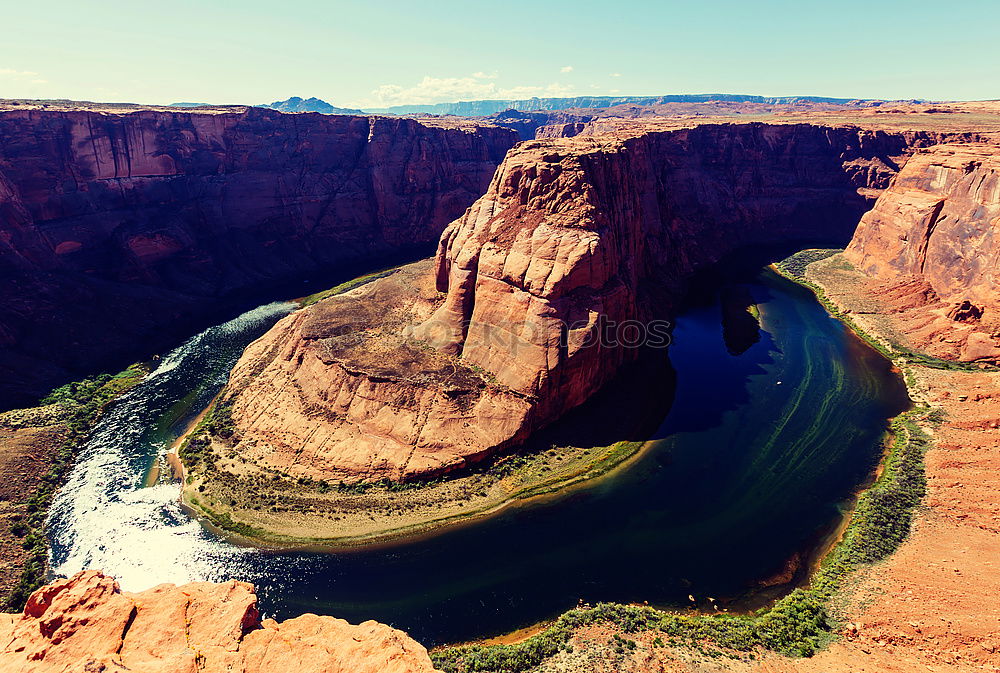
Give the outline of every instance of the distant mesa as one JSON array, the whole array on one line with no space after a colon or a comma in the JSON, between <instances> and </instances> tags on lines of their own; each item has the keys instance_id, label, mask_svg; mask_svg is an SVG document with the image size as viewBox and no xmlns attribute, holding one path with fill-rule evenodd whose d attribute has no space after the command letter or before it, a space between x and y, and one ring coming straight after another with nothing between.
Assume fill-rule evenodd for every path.
<instances>
[{"instance_id":1,"label":"distant mesa","mask_svg":"<svg viewBox=\"0 0 1000 673\"><path fill-rule=\"evenodd\" d=\"M282 101L276 101L270 104L263 104L256 107L268 108L288 113L307 112L316 112L330 114L357 115L365 114L359 109L344 108L336 107L325 101L314 97L306 99L299 97L292 97Z\"/></svg>"},{"instance_id":2,"label":"distant mesa","mask_svg":"<svg viewBox=\"0 0 1000 673\"><path fill-rule=\"evenodd\" d=\"M855 107L866 107L879 104L886 101L864 100L810 96L770 97L753 95L712 93L714 94L687 94L648 96L586 96L555 98L535 98L516 100L480 100L420 105L403 105L365 110L370 113L407 114L447 114L461 116L489 116L505 110L541 110L546 111L585 108L604 108L627 104L642 105L659 105L671 103L702 103L709 102L756 103L774 105L795 105L828 104Z\"/></svg>"},{"instance_id":3,"label":"distant mesa","mask_svg":"<svg viewBox=\"0 0 1000 673\"><path fill-rule=\"evenodd\" d=\"M169 103L169 107L186 108L208 107L213 105L208 103L182 102Z\"/></svg>"}]
</instances>

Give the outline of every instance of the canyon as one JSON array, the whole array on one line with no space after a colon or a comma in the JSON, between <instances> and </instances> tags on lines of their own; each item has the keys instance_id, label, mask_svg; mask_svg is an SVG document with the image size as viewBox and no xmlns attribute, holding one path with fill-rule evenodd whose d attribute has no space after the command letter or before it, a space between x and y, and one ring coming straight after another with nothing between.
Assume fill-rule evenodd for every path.
<instances>
[{"instance_id":1,"label":"canyon","mask_svg":"<svg viewBox=\"0 0 1000 673\"><path fill-rule=\"evenodd\" d=\"M445 226L480 196L516 135L507 129L468 122L421 123L416 120L310 114L285 115L275 111L251 108L239 112L143 110L122 114L83 110L10 109L0 113L0 362L0 408L29 404L63 381L122 366L161 348L281 285L286 293L301 291L303 279L349 277L377 260L414 257L431 249Z\"/></svg>"},{"instance_id":2,"label":"canyon","mask_svg":"<svg viewBox=\"0 0 1000 673\"><path fill-rule=\"evenodd\" d=\"M996 138L975 130L892 130L816 123L574 124L514 147L515 133L491 126L353 117L327 118L253 110L239 113L98 115L93 113L0 113L0 213L6 223L0 243L4 401L16 403L92 363L130 355L129 344L173 323L188 326L220 299L327 267L358 268L438 242L436 255L290 314L246 349L216 407L229 415L233 433L213 440L217 457L297 479L357 482L418 480L460 470L510 449L592 397L643 352L624 344L614 325L672 317L697 275L754 247L785 248L848 244L845 254L811 266L808 277L872 335L904 353L921 353L977 371L913 370L921 400L946 410L946 421L930 427L939 445L927 459L932 493L911 541L878 572L864 572L843 613L842 640L810 661L773 656L732 665L754 671L856 670L858 660L875 670L912 670L925 665L999 666L995 608L973 595L993 596L998 517L986 487L996 472L996 365L1000 352L996 274L1000 184ZM432 671L425 648L395 629L307 615L280 623L258 618L252 587L239 583L161 587L136 594L122 593L110 578L91 572L40 589L21 615L0 620L1 670L275 670ZM586 660L589 640L632 634L601 624L573 635L574 648L555 656L557 670L714 670L649 640L626 663ZM926 607L907 602L914 591L927 593Z\"/></svg>"},{"instance_id":3,"label":"canyon","mask_svg":"<svg viewBox=\"0 0 1000 673\"><path fill-rule=\"evenodd\" d=\"M405 480L455 471L516 445L593 396L642 351L614 334L619 325L670 317L696 274L747 248L847 243L858 221L915 150L947 140L975 140L976 134L903 133L801 124L772 125L751 123L588 135L523 142L507 155L486 193L443 232L432 270L417 265L284 319L243 356L223 397L236 432L222 452L249 456L258 467L280 470L291 477L343 481Z\"/></svg>"}]
</instances>

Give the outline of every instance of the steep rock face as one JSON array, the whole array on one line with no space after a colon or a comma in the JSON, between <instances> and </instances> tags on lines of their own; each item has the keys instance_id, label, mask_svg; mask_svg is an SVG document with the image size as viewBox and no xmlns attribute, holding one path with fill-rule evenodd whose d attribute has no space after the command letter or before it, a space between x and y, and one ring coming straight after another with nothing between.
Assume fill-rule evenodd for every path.
<instances>
[{"instance_id":1,"label":"steep rock face","mask_svg":"<svg viewBox=\"0 0 1000 673\"><path fill-rule=\"evenodd\" d=\"M501 387L457 359L410 339L409 327L428 319L441 300L435 286L430 259L404 267L390 276L288 316L246 350L233 371L222 403L230 405L237 431L233 453L242 464L235 470L242 473L257 466L278 469L293 476L339 481L398 479L446 471L481 456L499 441L517 435L530 404L523 397Z\"/></svg>"},{"instance_id":2,"label":"steep rock face","mask_svg":"<svg viewBox=\"0 0 1000 673\"><path fill-rule=\"evenodd\" d=\"M135 594L121 592L116 582L97 571L83 571L70 579L59 580L36 591L29 600L22 615L0 615L0 671L15 673L75 673L79 671L132 671L136 673L185 673L225 671L235 673L429 673L434 670L425 648L400 631L370 620L356 627L343 620L308 614L280 623L259 617L252 585L234 581L222 584L194 583L182 586L163 585Z\"/></svg>"},{"instance_id":3,"label":"steep rock face","mask_svg":"<svg viewBox=\"0 0 1000 673\"><path fill-rule=\"evenodd\" d=\"M873 195L887 186L914 139L847 128L750 124L701 127L626 137L581 137L522 143L505 158L486 194L444 232L430 279L407 281L408 286L434 285L407 306L420 306L388 328L397 341L381 353L379 371L362 368L317 347L350 333L362 341L371 335L370 323L353 330L344 305L367 300L344 296L287 319L248 351L234 373L234 419L242 451L267 464L311 477L403 478L449 470L518 442L591 396L637 355L637 341L664 337L653 328L628 322L667 316L693 273L747 246L846 242ZM399 374L422 347L442 353L444 372L458 366L481 376L479 387L443 402L447 393L398 389ZM281 352L262 374L258 364L266 347ZM388 277L366 291L375 295L394 280ZM435 365L423 356L420 365L430 371Z\"/></svg>"},{"instance_id":4,"label":"steep rock face","mask_svg":"<svg viewBox=\"0 0 1000 673\"><path fill-rule=\"evenodd\" d=\"M905 140L856 130L808 126L713 125L610 141L599 137L523 144L499 169L488 193L443 233L437 257L437 288L449 294L426 328L448 326L452 338L434 342L471 365L494 373L499 383L536 400L525 423L538 427L591 397L636 352L614 326L668 312L691 274L744 247L814 241L845 241L867 204L867 191L887 186L896 162L890 154L905 146ZM652 303L645 294L658 288Z\"/></svg>"},{"instance_id":5,"label":"steep rock face","mask_svg":"<svg viewBox=\"0 0 1000 673\"><path fill-rule=\"evenodd\" d=\"M496 127L434 128L412 120L308 114L288 115L252 108L240 114L200 114L145 111L122 115L87 112L16 111L0 113L0 343L4 346L0 359L0 406L28 402L56 380L140 354L180 336L196 316L207 317L222 299L245 289L287 280L432 246L443 228L481 194L505 152L517 140L514 132Z\"/></svg>"},{"instance_id":6,"label":"steep rock face","mask_svg":"<svg viewBox=\"0 0 1000 673\"><path fill-rule=\"evenodd\" d=\"M876 291L906 315L907 331L918 347L931 349L943 356L969 360L1000 358L1000 205L1000 150L991 145L943 145L914 155L869 213L862 220L844 256L861 270L884 283Z\"/></svg>"}]
</instances>

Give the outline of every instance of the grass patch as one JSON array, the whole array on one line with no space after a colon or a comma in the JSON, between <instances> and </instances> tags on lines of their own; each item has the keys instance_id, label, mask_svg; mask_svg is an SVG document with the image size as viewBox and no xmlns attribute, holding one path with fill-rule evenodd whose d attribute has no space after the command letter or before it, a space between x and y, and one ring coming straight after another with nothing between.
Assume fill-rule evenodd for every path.
<instances>
[{"instance_id":1,"label":"grass patch","mask_svg":"<svg viewBox=\"0 0 1000 673\"><path fill-rule=\"evenodd\" d=\"M387 276L394 272L399 267L391 267L355 278L328 289L309 295L298 300L300 307L303 308L313 305L327 298L344 293L371 282Z\"/></svg>"},{"instance_id":2,"label":"grass patch","mask_svg":"<svg viewBox=\"0 0 1000 673\"><path fill-rule=\"evenodd\" d=\"M178 448L178 455L183 465L190 471L201 468L210 469L214 467L215 461L215 453L211 447L212 437L217 437L224 441L230 440L235 433L231 412L231 402L219 399L212 403L211 407L202 419Z\"/></svg>"},{"instance_id":3,"label":"grass patch","mask_svg":"<svg viewBox=\"0 0 1000 673\"><path fill-rule=\"evenodd\" d=\"M2 601L2 609L7 612L18 612L22 610L29 596L44 583L47 567L47 540L45 527L48 510L57 489L64 481L79 447L109 404L141 381L149 371L147 367L136 364L115 375L104 374L61 386L40 401L40 405L60 404L66 414L66 437L56 451L36 490L25 502L27 516L14 522L12 532L22 539L22 546L27 552L26 562L16 585Z\"/></svg>"},{"instance_id":4,"label":"grass patch","mask_svg":"<svg viewBox=\"0 0 1000 673\"><path fill-rule=\"evenodd\" d=\"M775 265L783 274L792 279L800 282L805 279L805 272L807 267L814 262L826 259L836 254L843 252L843 249L807 249L799 252L779 262Z\"/></svg>"}]
</instances>

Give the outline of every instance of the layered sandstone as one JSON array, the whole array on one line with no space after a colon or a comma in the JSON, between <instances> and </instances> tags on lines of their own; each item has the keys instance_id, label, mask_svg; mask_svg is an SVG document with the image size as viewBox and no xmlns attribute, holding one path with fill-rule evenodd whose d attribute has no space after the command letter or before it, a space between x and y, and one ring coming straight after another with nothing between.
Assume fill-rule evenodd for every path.
<instances>
[{"instance_id":1,"label":"layered sandstone","mask_svg":"<svg viewBox=\"0 0 1000 673\"><path fill-rule=\"evenodd\" d=\"M286 317L267 334L249 346L232 373L221 403L230 406L237 429L233 471L243 472L246 464L278 469L293 476L332 480L397 479L447 471L478 457L501 440L518 435L529 404L525 398L499 385L454 356L445 355L410 337L409 327L428 319L442 300L435 288L430 260L401 268L389 276Z\"/></svg>"},{"instance_id":2,"label":"layered sandstone","mask_svg":"<svg viewBox=\"0 0 1000 673\"><path fill-rule=\"evenodd\" d=\"M980 145L945 145L915 154L869 213L862 220L844 257L875 280L870 290L896 309L911 347L964 361L1000 359L1000 167L1000 152L996 147Z\"/></svg>"},{"instance_id":3,"label":"layered sandstone","mask_svg":"<svg viewBox=\"0 0 1000 673\"><path fill-rule=\"evenodd\" d=\"M360 294L335 298L286 319L246 353L235 371L229 391L237 434L232 453L297 476L342 479L406 478L451 470L512 445L589 398L640 352L628 321L668 316L692 275L747 247L845 243L874 195L886 187L914 146L934 141L932 137L802 125L745 124L697 127L629 136L579 137L522 143L505 158L486 193L442 235L431 276L379 280ZM358 342L375 339L383 350L362 362L341 348L345 332ZM474 373L456 393L429 381L453 370ZM359 305L398 306L381 316L353 323ZM415 360L422 378L414 378Z\"/></svg>"},{"instance_id":4,"label":"layered sandstone","mask_svg":"<svg viewBox=\"0 0 1000 673\"><path fill-rule=\"evenodd\" d=\"M282 622L260 618L252 584L234 581L221 584L194 583L181 586L163 585L138 593L121 592L116 582L96 571L84 571L70 579L57 581L34 592L21 615L0 615L0 671L15 673L75 673L79 671L131 671L137 673L186 673L224 671L231 673L429 673L434 670L425 648L402 632L371 620L356 626L336 618L307 614Z\"/></svg>"},{"instance_id":5,"label":"layered sandstone","mask_svg":"<svg viewBox=\"0 0 1000 673\"><path fill-rule=\"evenodd\" d=\"M271 110L251 109L236 113L141 111L126 114L30 110L0 111L0 407L31 402L58 381L147 355L243 301L239 293L321 273L332 277L376 260L431 249L444 227L481 195L503 155L517 139L512 131L487 125L425 125L414 120L310 114L285 115Z\"/></svg>"}]
</instances>

